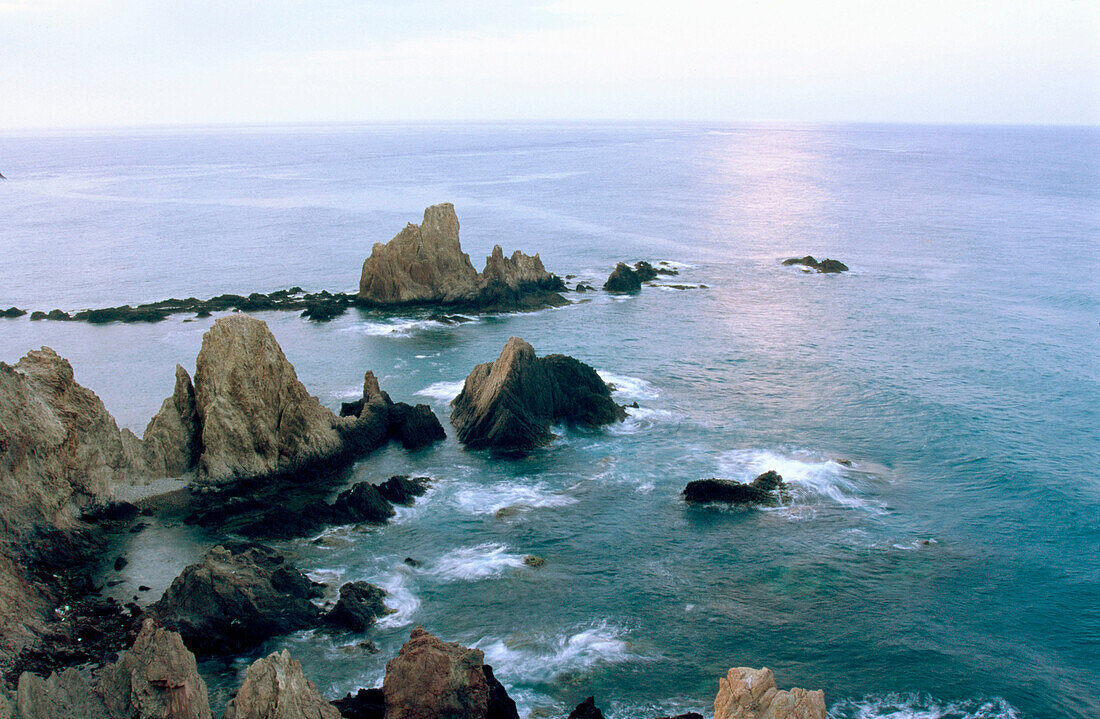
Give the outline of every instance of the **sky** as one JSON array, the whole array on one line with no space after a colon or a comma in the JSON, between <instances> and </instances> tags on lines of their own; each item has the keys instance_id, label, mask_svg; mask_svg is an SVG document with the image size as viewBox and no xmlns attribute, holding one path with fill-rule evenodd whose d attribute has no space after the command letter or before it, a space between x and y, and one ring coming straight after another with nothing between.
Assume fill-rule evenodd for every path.
<instances>
[{"instance_id":1,"label":"sky","mask_svg":"<svg viewBox=\"0 0 1100 719\"><path fill-rule=\"evenodd\" d=\"M726 0L533 0L393 0L0 0L0 128L49 128L183 124L579 119L1057 124L1100 124L1100 0Z\"/></svg>"}]
</instances>

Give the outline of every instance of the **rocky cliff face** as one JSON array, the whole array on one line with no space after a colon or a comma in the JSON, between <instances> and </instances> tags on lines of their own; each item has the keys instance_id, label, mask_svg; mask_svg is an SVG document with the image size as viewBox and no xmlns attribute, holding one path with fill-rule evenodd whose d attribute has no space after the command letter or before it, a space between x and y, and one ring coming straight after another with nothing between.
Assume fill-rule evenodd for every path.
<instances>
[{"instance_id":1,"label":"rocky cliff face","mask_svg":"<svg viewBox=\"0 0 1100 719\"><path fill-rule=\"evenodd\" d=\"M504 311L561 305L567 302L556 293L564 288L563 281L546 271L538 255L529 256L517 251L507 258L499 246L495 246L481 275L476 271L459 244L459 223L452 204L444 203L426 208L422 225L409 224L388 243L376 243L363 266L358 297L363 304L387 307L407 305L439 305L470 311Z\"/></svg>"},{"instance_id":2,"label":"rocky cliff face","mask_svg":"<svg viewBox=\"0 0 1100 719\"><path fill-rule=\"evenodd\" d=\"M530 344L519 338L512 337L496 361L477 365L466 378L463 390L454 401L451 420L460 441L473 448L489 448L505 451L528 451L552 439L551 424L561 421L596 426L625 419L625 411L612 401L610 390L592 368L570 357L555 355L538 358Z\"/></svg>"},{"instance_id":3,"label":"rocky cliff face","mask_svg":"<svg viewBox=\"0 0 1100 719\"><path fill-rule=\"evenodd\" d=\"M256 661L248 667L244 681L226 708L225 719L340 719L341 714L334 706L321 697L315 684L304 677L301 665L285 649Z\"/></svg>"},{"instance_id":4,"label":"rocky cliff face","mask_svg":"<svg viewBox=\"0 0 1100 719\"><path fill-rule=\"evenodd\" d=\"M172 396L164 400L160 409L147 426L143 434L145 461L151 475L158 477L179 477L192 470L198 460L201 451L199 421L194 388L190 376L182 366L177 365L175 386Z\"/></svg>"},{"instance_id":5,"label":"rocky cliff face","mask_svg":"<svg viewBox=\"0 0 1100 719\"><path fill-rule=\"evenodd\" d=\"M745 667L730 668L726 677L719 679L719 690L714 703L714 719L826 719L826 709L823 690L810 691L803 689L778 690L771 670L766 668L756 669Z\"/></svg>"}]
</instances>

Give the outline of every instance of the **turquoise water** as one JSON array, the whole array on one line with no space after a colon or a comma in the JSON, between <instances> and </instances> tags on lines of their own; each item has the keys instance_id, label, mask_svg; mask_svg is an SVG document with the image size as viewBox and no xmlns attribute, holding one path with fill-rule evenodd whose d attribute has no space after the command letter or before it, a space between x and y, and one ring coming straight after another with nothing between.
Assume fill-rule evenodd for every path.
<instances>
[{"instance_id":1,"label":"turquoise water","mask_svg":"<svg viewBox=\"0 0 1100 719\"><path fill-rule=\"evenodd\" d=\"M455 202L465 248L479 268L494 243L540 254L550 269L597 282L621 259L678 262L686 291L646 287L636 298L576 294L570 307L445 327L416 316L389 318L357 311L321 326L279 312L263 314L307 387L331 408L358 392L364 370L374 370L395 400L430 402L441 417L472 365L494 358L510 335L591 363L615 385L620 401L640 403L624 425L597 432L571 432L523 461L496 460L448 441L414 456L393 447L355 466L351 482L407 472L435 477L433 492L384 528L341 528L283 546L313 577L334 584L361 578L388 588L395 612L370 634L382 652L363 654L358 636L305 633L279 639L256 653L288 646L329 697L376 682L413 625L481 648L525 713L556 717L589 694L615 719L709 709L720 677L732 665L770 666L781 684L824 688L832 717L1084 717L1100 715L1100 360L1100 134L1095 129L653 125L433 125L177 130L0 137L0 231L5 257L0 306L67 309L287 287L353 290L364 256L435 202ZM123 424L140 431L172 387L175 362L191 368L208 321L175 317L151 327L0 320L0 360L10 362L42 343L57 349ZM182 526L157 526L129 540L126 590L148 583L150 601L213 540ZM780 510L687 509L677 495L689 480L712 476L747 479L775 468L792 484L795 503ZM807 253L841 259L853 269L842 277L803 274L778 260ZM203 666L221 693L252 657ZM528 553L548 560L540 570L522 566Z\"/></svg>"}]
</instances>

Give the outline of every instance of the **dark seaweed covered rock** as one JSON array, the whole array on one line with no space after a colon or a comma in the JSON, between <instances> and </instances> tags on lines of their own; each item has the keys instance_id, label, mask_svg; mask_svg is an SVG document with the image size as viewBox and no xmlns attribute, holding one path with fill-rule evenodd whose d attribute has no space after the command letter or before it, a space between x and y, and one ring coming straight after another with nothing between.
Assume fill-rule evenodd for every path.
<instances>
[{"instance_id":1,"label":"dark seaweed covered rock","mask_svg":"<svg viewBox=\"0 0 1100 719\"><path fill-rule=\"evenodd\" d=\"M276 551L263 545L241 542L227 542L211 549L201 562L186 567L149 611L169 628L179 632L188 648L199 655L236 654L255 646L270 637L314 626L321 611L310 601L321 595L320 586L312 582Z\"/></svg>"},{"instance_id":2,"label":"dark seaweed covered rock","mask_svg":"<svg viewBox=\"0 0 1100 719\"><path fill-rule=\"evenodd\" d=\"M334 510L347 521L382 524L395 515L392 504L383 496L378 487L368 482L359 482L344 492L340 493L333 505Z\"/></svg>"},{"instance_id":3,"label":"dark seaweed covered rock","mask_svg":"<svg viewBox=\"0 0 1100 719\"><path fill-rule=\"evenodd\" d=\"M750 484L721 479L706 479L689 482L681 494L688 503L705 503L720 502L734 504L765 504L774 503L780 499L780 493L786 488L781 476L773 469L758 476Z\"/></svg>"},{"instance_id":4,"label":"dark seaweed covered rock","mask_svg":"<svg viewBox=\"0 0 1100 719\"><path fill-rule=\"evenodd\" d=\"M486 448L509 452L524 452L546 443L552 438L551 425L558 422L595 426L623 420L626 412L611 399L610 389L591 367L571 357L556 355L538 358L530 344L514 336L507 343L496 361L477 365L466 378L463 390L454 401L451 421L461 442L472 448Z\"/></svg>"},{"instance_id":5,"label":"dark seaweed covered rock","mask_svg":"<svg viewBox=\"0 0 1100 719\"><path fill-rule=\"evenodd\" d=\"M402 446L408 450L419 449L447 438L441 423L427 404L411 405L399 402L389 406L389 436L401 442Z\"/></svg>"},{"instance_id":6,"label":"dark seaweed covered rock","mask_svg":"<svg viewBox=\"0 0 1100 719\"><path fill-rule=\"evenodd\" d=\"M800 258L791 258L784 260L782 264L786 266L801 265L813 269L820 273L840 273L850 270L847 266L838 260L832 259L824 259L819 262L812 256L808 255Z\"/></svg>"},{"instance_id":7,"label":"dark seaweed covered rock","mask_svg":"<svg viewBox=\"0 0 1100 719\"><path fill-rule=\"evenodd\" d=\"M616 266L603 286L604 291L615 293L637 293L641 290L642 279L636 271L624 263L620 262Z\"/></svg>"},{"instance_id":8,"label":"dark seaweed covered rock","mask_svg":"<svg viewBox=\"0 0 1100 719\"><path fill-rule=\"evenodd\" d=\"M13 306L5 310L0 310L0 317L5 318L14 318L26 315L27 311Z\"/></svg>"},{"instance_id":9,"label":"dark seaweed covered rock","mask_svg":"<svg viewBox=\"0 0 1100 719\"><path fill-rule=\"evenodd\" d=\"M387 500L394 504L405 506L411 505L416 497L424 496L431 481L428 477L418 477L410 479L407 475L397 475L389 478L383 483L376 486L382 496Z\"/></svg>"},{"instance_id":10,"label":"dark seaweed covered rock","mask_svg":"<svg viewBox=\"0 0 1100 719\"><path fill-rule=\"evenodd\" d=\"M338 603L324 617L325 623L331 626L344 628L354 632L363 632L374 624L375 619L389 613L383 602L386 592L378 587L363 581L345 583L340 589Z\"/></svg>"},{"instance_id":11,"label":"dark seaweed covered rock","mask_svg":"<svg viewBox=\"0 0 1100 719\"><path fill-rule=\"evenodd\" d=\"M658 270L652 266L648 261L639 261L634 265L634 270L641 282L649 282L655 279L658 275Z\"/></svg>"},{"instance_id":12,"label":"dark seaweed covered rock","mask_svg":"<svg viewBox=\"0 0 1100 719\"><path fill-rule=\"evenodd\" d=\"M568 719L604 719L604 716L599 708L595 704L594 697L590 696L578 705L570 714Z\"/></svg>"}]
</instances>

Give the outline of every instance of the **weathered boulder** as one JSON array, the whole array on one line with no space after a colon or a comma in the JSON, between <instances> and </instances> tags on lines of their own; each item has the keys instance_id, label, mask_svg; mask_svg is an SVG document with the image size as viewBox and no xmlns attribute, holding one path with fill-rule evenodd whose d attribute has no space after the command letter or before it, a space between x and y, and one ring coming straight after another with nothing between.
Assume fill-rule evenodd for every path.
<instances>
[{"instance_id":1,"label":"weathered boulder","mask_svg":"<svg viewBox=\"0 0 1100 719\"><path fill-rule=\"evenodd\" d=\"M514 336L507 343L496 361L477 365L466 378L462 392L454 401L451 420L460 441L472 448L489 448L505 451L528 451L552 439L551 426L555 421L596 426L625 419L625 410L613 402L610 390L591 367L567 356L553 354L539 359L530 344Z\"/></svg>"},{"instance_id":2,"label":"weathered boulder","mask_svg":"<svg viewBox=\"0 0 1100 719\"><path fill-rule=\"evenodd\" d=\"M602 712L595 704L593 696L589 696L576 707L570 714L568 719L604 719Z\"/></svg>"},{"instance_id":3,"label":"weathered boulder","mask_svg":"<svg viewBox=\"0 0 1100 719\"><path fill-rule=\"evenodd\" d=\"M53 673L44 679L25 671L20 677L10 710L12 718L27 719L110 719L107 707L82 674L70 667L59 674Z\"/></svg>"},{"instance_id":4,"label":"weathered boulder","mask_svg":"<svg viewBox=\"0 0 1100 719\"><path fill-rule=\"evenodd\" d=\"M418 477L410 479L407 475L396 475L391 477L384 482L376 486L380 494L387 500L395 505L410 506L416 498L425 494L431 481L429 477Z\"/></svg>"},{"instance_id":5,"label":"weathered boulder","mask_svg":"<svg viewBox=\"0 0 1100 719\"><path fill-rule=\"evenodd\" d=\"M212 716L208 701L207 688L197 669L195 657L185 646L179 634L166 630L151 619L145 619L133 646L122 655L117 663L107 667L100 673L97 687L113 718L140 719L208 719Z\"/></svg>"},{"instance_id":6,"label":"weathered boulder","mask_svg":"<svg viewBox=\"0 0 1100 719\"><path fill-rule=\"evenodd\" d=\"M625 263L620 262L616 266L603 286L604 291L615 293L635 293L639 292L641 288L642 280L638 273Z\"/></svg>"},{"instance_id":7,"label":"weathered boulder","mask_svg":"<svg viewBox=\"0 0 1100 719\"><path fill-rule=\"evenodd\" d=\"M145 449L145 460L151 474L160 477L177 477L193 470L201 452L201 435L194 388L190 376L182 366L177 365L175 386L172 396L164 400L160 409L147 425L142 438Z\"/></svg>"},{"instance_id":8,"label":"weathered boulder","mask_svg":"<svg viewBox=\"0 0 1100 719\"><path fill-rule=\"evenodd\" d=\"M339 590L339 599L335 606L324 617L324 622L332 626L348 629L353 632L363 632L374 624L376 618L386 615L391 612L384 605L383 600L387 595L383 589L363 581L345 583Z\"/></svg>"},{"instance_id":9,"label":"weathered boulder","mask_svg":"<svg viewBox=\"0 0 1100 719\"><path fill-rule=\"evenodd\" d=\"M778 690L771 670L767 668L757 669L745 667L730 668L726 677L719 679L719 690L714 703L714 719L826 719L826 708L823 690L810 691L803 689Z\"/></svg>"},{"instance_id":10,"label":"weathered boulder","mask_svg":"<svg viewBox=\"0 0 1100 719\"><path fill-rule=\"evenodd\" d=\"M418 626L414 628L398 655L387 663L383 687L386 719L437 719L441 717L461 717L468 719L517 719L515 705L494 677L490 686L491 668L486 671L481 650L464 647L456 643L445 643Z\"/></svg>"},{"instance_id":11,"label":"weathered boulder","mask_svg":"<svg viewBox=\"0 0 1100 719\"><path fill-rule=\"evenodd\" d=\"M469 311L530 309L567 303L557 293L565 288L561 280L545 270L538 256L528 256L518 251L507 258L498 245L487 259L483 273L479 274L461 248L459 240L459 223L452 204L444 203L426 208L421 225L409 224L388 243L376 243L363 266L358 297L361 303L374 306L439 305L461 308Z\"/></svg>"},{"instance_id":12,"label":"weathered boulder","mask_svg":"<svg viewBox=\"0 0 1100 719\"><path fill-rule=\"evenodd\" d=\"M382 524L395 514L392 504L382 495L378 487L368 482L360 482L339 494L332 506L340 518L347 522L357 522Z\"/></svg>"},{"instance_id":13,"label":"weathered boulder","mask_svg":"<svg viewBox=\"0 0 1100 719\"><path fill-rule=\"evenodd\" d=\"M755 478L751 483L746 483L721 479L706 479L689 482L681 494L687 503L703 503L722 502L734 504L763 504L774 503L784 498L786 486L781 476L772 469Z\"/></svg>"},{"instance_id":14,"label":"weathered boulder","mask_svg":"<svg viewBox=\"0 0 1100 719\"><path fill-rule=\"evenodd\" d=\"M314 683L305 678L300 663L293 659L285 649L253 662L246 671L246 678L226 708L225 719L340 719L340 713L333 705L322 698Z\"/></svg>"},{"instance_id":15,"label":"weathered boulder","mask_svg":"<svg viewBox=\"0 0 1100 719\"><path fill-rule=\"evenodd\" d=\"M321 596L320 588L301 573L279 553L262 545L240 542L227 542L210 550L201 562L186 567L149 611L167 626L178 631L189 649L200 655L234 654L255 646L269 637L313 626L321 611L309 600Z\"/></svg>"},{"instance_id":16,"label":"weathered boulder","mask_svg":"<svg viewBox=\"0 0 1100 719\"><path fill-rule=\"evenodd\" d=\"M819 262L811 254L800 258L791 258L784 260L782 264L786 266L799 265L815 270L820 273L838 273L850 270L846 265L838 260L827 258Z\"/></svg>"},{"instance_id":17,"label":"weathered boulder","mask_svg":"<svg viewBox=\"0 0 1100 719\"><path fill-rule=\"evenodd\" d=\"M242 478L287 474L310 464L330 460L343 450L343 442L335 427L335 416L307 392L265 323L242 313L218 319L204 337L196 362L195 395L201 429L202 451L198 467L198 480L203 483L219 484Z\"/></svg>"}]
</instances>

